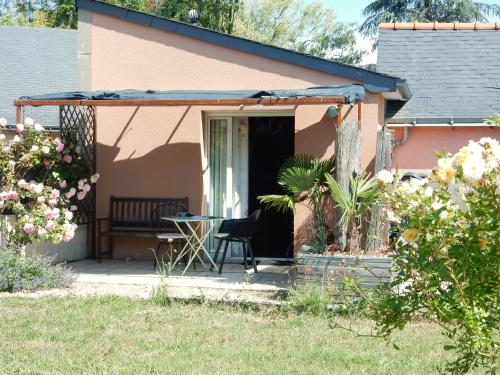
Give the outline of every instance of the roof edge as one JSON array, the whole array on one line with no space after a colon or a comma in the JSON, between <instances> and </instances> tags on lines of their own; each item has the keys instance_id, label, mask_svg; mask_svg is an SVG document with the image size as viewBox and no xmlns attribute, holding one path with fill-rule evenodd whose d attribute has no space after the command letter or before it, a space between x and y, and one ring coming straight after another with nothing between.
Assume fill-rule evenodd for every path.
<instances>
[{"instance_id":1,"label":"roof edge","mask_svg":"<svg viewBox=\"0 0 500 375\"><path fill-rule=\"evenodd\" d=\"M397 77L316 57L279 47L269 45L196 26L109 4L96 0L76 0L76 7L82 9L103 14L164 31L170 32L226 47L257 55L271 59L350 79L364 84L367 90L373 93L398 92L398 83L404 81Z\"/></svg>"},{"instance_id":2,"label":"roof edge","mask_svg":"<svg viewBox=\"0 0 500 375\"><path fill-rule=\"evenodd\" d=\"M451 23L446 23L432 22L424 23L420 22L406 23L401 23L395 22L393 23L382 23L379 25L379 29L384 30L500 30L500 22L490 23L457 23L459 22Z\"/></svg>"},{"instance_id":3,"label":"roof edge","mask_svg":"<svg viewBox=\"0 0 500 375\"><path fill-rule=\"evenodd\" d=\"M451 125L456 124L471 124L484 123L486 119L492 118L490 116L486 116L484 117L457 118L449 117L436 117L428 118L424 117L404 118L385 118L385 122L388 124L412 124L416 125L421 124L447 124Z\"/></svg>"}]
</instances>

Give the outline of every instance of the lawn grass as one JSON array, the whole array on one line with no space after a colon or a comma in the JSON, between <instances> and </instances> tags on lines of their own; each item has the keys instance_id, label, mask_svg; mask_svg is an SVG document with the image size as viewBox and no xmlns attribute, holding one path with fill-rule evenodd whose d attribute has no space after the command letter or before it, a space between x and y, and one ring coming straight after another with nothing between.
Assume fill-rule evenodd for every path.
<instances>
[{"instance_id":1,"label":"lawn grass","mask_svg":"<svg viewBox=\"0 0 500 375\"><path fill-rule=\"evenodd\" d=\"M434 325L424 323L414 324L396 336L400 351L378 339L356 337L349 332L330 328L325 318L308 315L287 315L267 310L253 311L232 307L174 303L166 308L149 301L114 297L77 298L73 297L36 299L9 297L0 299L0 374L7 374L378 374L428 374L437 372L437 366L449 356L441 348L443 339ZM358 327L369 328L369 321L356 322Z\"/></svg>"}]
</instances>

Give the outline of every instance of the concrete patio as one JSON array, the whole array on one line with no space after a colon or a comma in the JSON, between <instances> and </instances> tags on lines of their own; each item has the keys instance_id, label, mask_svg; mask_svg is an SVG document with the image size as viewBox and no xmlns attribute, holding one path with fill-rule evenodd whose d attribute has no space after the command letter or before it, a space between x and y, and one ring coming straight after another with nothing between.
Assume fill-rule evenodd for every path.
<instances>
[{"instance_id":1,"label":"concrete patio","mask_svg":"<svg viewBox=\"0 0 500 375\"><path fill-rule=\"evenodd\" d=\"M168 276L161 275L154 271L152 261L103 260L101 264L93 260L87 259L67 264L77 275L76 281L72 288L77 294L92 295L116 295L146 298L152 295L153 291L162 285L166 286L169 296L175 298L203 298L220 300L262 302L272 303L284 297L289 284L289 267L269 264L258 264L258 274L251 270L245 271L242 264L225 264L221 275L198 264L195 271L192 266L183 276L181 270L175 270Z\"/></svg>"}]
</instances>

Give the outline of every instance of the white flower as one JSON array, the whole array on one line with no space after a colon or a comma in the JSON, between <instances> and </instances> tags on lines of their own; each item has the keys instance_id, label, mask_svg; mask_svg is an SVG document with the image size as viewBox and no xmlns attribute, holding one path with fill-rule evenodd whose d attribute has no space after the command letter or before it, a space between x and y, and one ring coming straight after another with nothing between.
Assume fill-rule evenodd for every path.
<instances>
[{"instance_id":1,"label":"white flower","mask_svg":"<svg viewBox=\"0 0 500 375\"><path fill-rule=\"evenodd\" d=\"M449 215L448 211L444 210L446 211L442 211L439 215L439 218L443 220L445 220Z\"/></svg>"},{"instance_id":2,"label":"white flower","mask_svg":"<svg viewBox=\"0 0 500 375\"><path fill-rule=\"evenodd\" d=\"M44 154L48 154L50 152L50 148L48 146L44 146L42 147L42 151Z\"/></svg>"},{"instance_id":3,"label":"white flower","mask_svg":"<svg viewBox=\"0 0 500 375\"><path fill-rule=\"evenodd\" d=\"M72 220L73 216L73 213L70 211L66 211L65 214L65 219L69 221Z\"/></svg>"},{"instance_id":4,"label":"white flower","mask_svg":"<svg viewBox=\"0 0 500 375\"><path fill-rule=\"evenodd\" d=\"M5 140L6 136L4 134L0 134L0 139L1 141Z\"/></svg>"},{"instance_id":5,"label":"white flower","mask_svg":"<svg viewBox=\"0 0 500 375\"><path fill-rule=\"evenodd\" d=\"M401 219L395 215L393 211L392 210L388 210L387 213L387 220L390 222L397 223L401 223Z\"/></svg>"},{"instance_id":6,"label":"white flower","mask_svg":"<svg viewBox=\"0 0 500 375\"><path fill-rule=\"evenodd\" d=\"M377 182L380 184L384 185L392 183L394 181L394 177L392 173L390 171L386 170L382 170L378 172L375 177Z\"/></svg>"},{"instance_id":7,"label":"white flower","mask_svg":"<svg viewBox=\"0 0 500 375\"><path fill-rule=\"evenodd\" d=\"M8 165L11 167L15 167L16 163L15 161L11 160L9 162L8 160Z\"/></svg>"},{"instance_id":8,"label":"white flower","mask_svg":"<svg viewBox=\"0 0 500 375\"><path fill-rule=\"evenodd\" d=\"M40 184L32 184L30 187L34 193L40 194L43 191L44 187L43 183L38 183Z\"/></svg>"},{"instance_id":9,"label":"white flower","mask_svg":"<svg viewBox=\"0 0 500 375\"><path fill-rule=\"evenodd\" d=\"M434 210L438 210L443 207L443 203L442 203L439 201L435 201L431 204L431 208Z\"/></svg>"},{"instance_id":10,"label":"white flower","mask_svg":"<svg viewBox=\"0 0 500 375\"><path fill-rule=\"evenodd\" d=\"M34 125L34 130L37 131L43 131L44 129L44 127L40 124L38 123Z\"/></svg>"},{"instance_id":11,"label":"white flower","mask_svg":"<svg viewBox=\"0 0 500 375\"><path fill-rule=\"evenodd\" d=\"M15 135L13 138L13 142L16 143L22 142L21 141L21 137L19 135Z\"/></svg>"},{"instance_id":12,"label":"white flower","mask_svg":"<svg viewBox=\"0 0 500 375\"><path fill-rule=\"evenodd\" d=\"M478 157L469 157L462 165L464 178L468 180L473 182L478 181L482 177L485 172L486 167L483 159Z\"/></svg>"},{"instance_id":13,"label":"white flower","mask_svg":"<svg viewBox=\"0 0 500 375\"><path fill-rule=\"evenodd\" d=\"M99 181L100 175L101 174L97 173L93 175L90 178L91 183L95 183L93 184L97 183L98 179Z\"/></svg>"},{"instance_id":14,"label":"white flower","mask_svg":"<svg viewBox=\"0 0 500 375\"><path fill-rule=\"evenodd\" d=\"M17 123L16 128L18 132L23 132L24 130L24 124L18 124Z\"/></svg>"},{"instance_id":15,"label":"white flower","mask_svg":"<svg viewBox=\"0 0 500 375\"><path fill-rule=\"evenodd\" d=\"M460 182L451 182L448 186L448 191L450 195L451 200L456 204L461 211L465 212L469 212L469 207L466 200L467 187L464 183Z\"/></svg>"},{"instance_id":16,"label":"white flower","mask_svg":"<svg viewBox=\"0 0 500 375\"><path fill-rule=\"evenodd\" d=\"M24 124L27 126L33 126L34 122L32 118L28 117L26 117L24 121Z\"/></svg>"},{"instance_id":17,"label":"white flower","mask_svg":"<svg viewBox=\"0 0 500 375\"><path fill-rule=\"evenodd\" d=\"M22 179L18 181L17 186L20 188L24 188L29 184L23 179Z\"/></svg>"},{"instance_id":18,"label":"white flower","mask_svg":"<svg viewBox=\"0 0 500 375\"><path fill-rule=\"evenodd\" d=\"M0 127L5 127L7 124L7 120L4 118L0 118Z\"/></svg>"},{"instance_id":19,"label":"white flower","mask_svg":"<svg viewBox=\"0 0 500 375\"><path fill-rule=\"evenodd\" d=\"M424 195L427 197L432 197L434 190L431 186L427 186L427 187L424 192Z\"/></svg>"}]
</instances>

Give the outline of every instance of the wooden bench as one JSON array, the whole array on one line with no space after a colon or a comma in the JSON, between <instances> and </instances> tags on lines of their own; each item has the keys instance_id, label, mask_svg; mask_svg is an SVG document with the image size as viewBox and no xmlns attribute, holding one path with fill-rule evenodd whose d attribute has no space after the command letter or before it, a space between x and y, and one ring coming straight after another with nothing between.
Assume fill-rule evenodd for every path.
<instances>
[{"instance_id":1,"label":"wooden bench","mask_svg":"<svg viewBox=\"0 0 500 375\"><path fill-rule=\"evenodd\" d=\"M162 212L167 216L174 216L180 213L188 212L188 198L143 198L121 197L111 196L110 203L109 218L97 218L97 259L100 263L102 259L102 237L109 237L109 252L113 256L113 236L120 236L147 237L152 237L161 230L163 232L175 232L177 231L173 223L167 222L160 223L158 218L153 219L152 215L158 207L162 207ZM103 222L108 222L107 228L103 230Z\"/></svg>"}]
</instances>

